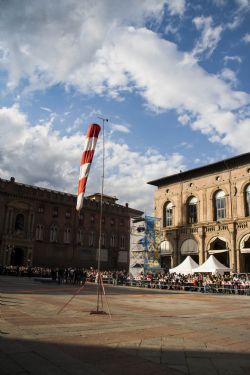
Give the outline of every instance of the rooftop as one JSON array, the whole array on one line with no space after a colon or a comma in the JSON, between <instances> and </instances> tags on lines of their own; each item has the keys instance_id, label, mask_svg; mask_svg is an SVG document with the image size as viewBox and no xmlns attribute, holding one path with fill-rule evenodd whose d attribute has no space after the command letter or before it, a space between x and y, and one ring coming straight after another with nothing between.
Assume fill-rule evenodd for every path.
<instances>
[{"instance_id":1,"label":"rooftop","mask_svg":"<svg viewBox=\"0 0 250 375\"><path fill-rule=\"evenodd\" d=\"M205 175L212 173L220 172L226 169L231 170L229 169L235 168L239 166L245 165L250 163L250 152L242 154L233 157L203 166L197 168L182 172L172 175L160 178L160 179L149 181L148 184L160 187L169 184L173 183L187 180Z\"/></svg>"}]
</instances>

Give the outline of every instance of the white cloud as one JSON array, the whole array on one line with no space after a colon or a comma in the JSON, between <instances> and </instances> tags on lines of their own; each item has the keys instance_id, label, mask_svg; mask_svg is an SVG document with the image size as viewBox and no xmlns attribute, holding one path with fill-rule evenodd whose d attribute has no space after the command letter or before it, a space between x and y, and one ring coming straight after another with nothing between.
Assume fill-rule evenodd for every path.
<instances>
[{"instance_id":1,"label":"white cloud","mask_svg":"<svg viewBox=\"0 0 250 375\"><path fill-rule=\"evenodd\" d=\"M232 86L237 86L238 82L238 80L235 72L232 70L228 68L225 68L220 72L219 77L221 78L226 82L227 82Z\"/></svg>"},{"instance_id":2,"label":"white cloud","mask_svg":"<svg viewBox=\"0 0 250 375\"><path fill-rule=\"evenodd\" d=\"M5 59L0 60L0 67L5 68L9 73L8 87L14 88L22 77L28 78L31 86L42 88L62 81L72 83L78 80L83 80L104 41L114 32L117 25L126 24L141 25L149 18L160 19L163 13L165 0L143 0L136 2L132 0L103 1L99 0L91 2L74 0L61 1L59 8L57 3L49 0L31 3L27 2L5 2L1 4L0 23L0 46ZM80 77L79 72L86 67L86 73ZM98 85L94 88L98 92ZM102 84L99 89L102 91ZM68 76L68 80L64 79Z\"/></svg>"},{"instance_id":3,"label":"white cloud","mask_svg":"<svg viewBox=\"0 0 250 375\"><path fill-rule=\"evenodd\" d=\"M52 125L47 123L30 126L26 116L20 110L18 106L0 108L0 172L2 178L9 178L14 175L17 181L76 194L80 160L84 142L84 136L79 133L63 136L53 129ZM131 151L128 145L119 143L112 136L107 138L105 149L105 194L116 195L121 203L128 202L133 208L152 210L154 187L147 185L147 181L171 174L185 167L182 156L176 153L168 156L163 155L155 150L148 150L144 153ZM88 182L86 195L100 191L101 185L102 151L102 143L98 142L96 152Z\"/></svg>"},{"instance_id":4,"label":"white cloud","mask_svg":"<svg viewBox=\"0 0 250 375\"><path fill-rule=\"evenodd\" d=\"M193 23L194 23L197 29L201 31L201 36L199 40L197 42L192 52L193 56L198 58L205 52L206 57L210 57L217 46L221 38L221 34L224 28L220 25L215 27L211 26L213 25L213 21L211 15L210 17L206 17L200 16L202 17L197 17L193 19Z\"/></svg>"},{"instance_id":5,"label":"white cloud","mask_svg":"<svg viewBox=\"0 0 250 375\"><path fill-rule=\"evenodd\" d=\"M250 43L250 33L246 33L248 34L245 34L243 38L242 38L244 42L249 43Z\"/></svg>"},{"instance_id":6,"label":"white cloud","mask_svg":"<svg viewBox=\"0 0 250 375\"><path fill-rule=\"evenodd\" d=\"M185 0L167 0L167 5L170 15L177 15L182 16L184 14L186 5Z\"/></svg>"},{"instance_id":7,"label":"white cloud","mask_svg":"<svg viewBox=\"0 0 250 375\"><path fill-rule=\"evenodd\" d=\"M240 7L241 8L243 9L250 8L250 0L236 0L236 4L237 2Z\"/></svg>"},{"instance_id":8,"label":"white cloud","mask_svg":"<svg viewBox=\"0 0 250 375\"><path fill-rule=\"evenodd\" d=\"M235 61L239 63L243 62L242 61L242 58L239 56L225 56L224 59L225 63L227 63L231 61Z\"/></svg>"},{"instance_id":9,"label":"white cloud","mask_svg":"<svg viewBox=\"0 0 250 375\"><path fill-rule=\"evenodd\" d=\"M47 112L51 113L52 111L50 108L46 107L41 107L39 108Z\"/></svg>"},{"instance_id":10,"label":"white cloud","mask_svg":"<svg viewBox=\"0 0 250 375\"><path fill-rule=\"evenodd\" d=\"M62 2L60 8L52 1L34 2L32 4L16 2L13 9L13 2L5 2L0 17L0 44L5 53L5 60L0 62L0 66L9 71L9 87L14 87L22 77L34 88L44 88L60 83L68 87L72 86L85 95L97 94L120 97L125 90L136 92L143 97L149 108L158 111L176 110L182 123L187 124L207 135L211 141L228 142L227 145L240 152L245 146L228 135L231 131L249 134L243 124L248 115L247 107L250 103L248 94L235 90L220 78L205 71L197 62L193 55L179 51L175 44L161 38L155 33L143 27L146 19L160 20L164 7L164 1L148 0L137 2L132 0L111 2L107 1L83 2L69 0ZM192 53L196 56L206 53L210 55L218 44L221 36L222 26L213 27L213 21L211 17L194 18L194 23L201 32L201 37ZM231 70L231 80L233 75Z\"/></svg>"},{"instance_id":11,"label":"white cloud","mask_svg":"<svg viewBox=\"0 0 250 375\"><path fill-rule=\"evenodd\" d=\"M113 133L114 131L119 132L126 133L130 133L130 130L128 126L120 124L112 124L111 126Z\"/></svg>"},{"instance_id":12,"label":"white cloud","mask_svg":"<svg viewBox=\"0 0 250 375\"><path fill-rule=\"evenodd\" d=\"M227 22L227 27L231 30L233 30L237 28L239 25L240 27L240 25L242 21L242 16L240 15L236 15L233 20L234 21L232 21L228 23Z\"/></svg>"}]
</instances>

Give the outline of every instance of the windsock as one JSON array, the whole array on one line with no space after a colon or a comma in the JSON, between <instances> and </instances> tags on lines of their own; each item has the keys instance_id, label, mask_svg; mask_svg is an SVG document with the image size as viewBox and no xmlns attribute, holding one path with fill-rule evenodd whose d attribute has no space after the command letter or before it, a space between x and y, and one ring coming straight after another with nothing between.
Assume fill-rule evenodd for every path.
<instances>
[{"instance_id":1,"label":"windsock","mask_svg":"<svg viewBox=\"0 0 250 375\"><path fill-rule=\"evenodd\" d=\"M83 207L84 195L86 187L88 177L96 145L99 133L101 129L101 127L97 124L90 124L86 136L83 154L82 155L80 166L80 170L78 186L78 190L76 210L79 211Z\"/></svg>"}]
</instances>

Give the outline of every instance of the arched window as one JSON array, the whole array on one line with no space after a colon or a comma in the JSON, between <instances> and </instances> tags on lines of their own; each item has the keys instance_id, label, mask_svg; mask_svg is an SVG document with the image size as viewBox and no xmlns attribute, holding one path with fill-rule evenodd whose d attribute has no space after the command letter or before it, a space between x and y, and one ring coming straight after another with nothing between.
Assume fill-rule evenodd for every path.
<instances>
[{"instance_id":1,"label":"arched window","mask_svg":"<svg viewBox=\"0 0 250 375\"><path fill-rule=\"evenodd\" d=\"M125 248L125 237L126 236L122 235L120 237L120 249L124 250Z\"/></svg>"},{"instance_id":2,"label":"arched window","mask_svg":"<svg viewBox=\"0 0 250 375\"><path fill-rule=\"evenodd\" d=\"M17 214L15 222L15 230L18 230L23 231L24 229L24 215L22 214Z\"/></svg>"},{"instance_id":3,"label":"arched window","mask_svg":"<svg viewBox=\"0 0 250 375\"><path fill-rule=\"evenodd\" d=\"M190 224L197 223L197 206L198 200L197 198L193 196L194 197L189 198L187 205L187 222Z\"/></svg>"},{"instance_id":4,"label":"arched window","mask_svg":"<svg viewBox=\"0 0 250 375\"><path fill-rule=\"evenodd\" d=\"M246 187L245 192L245 210L246 216L250 216L250 184Z\"/></svg>"},{"instance_id":5,"label":"arched window","mask_svg":"<svg viewBox=\"0 0 250 375\"><path fill-rule=\"evenodd\" d=\"M57 227L54 225L52 225L50 229L50 242L57 242Z\"/></svg>"},{"instance_id":6,"label":"arched window","mask_svg":"<svg viewBox=\"0 0 250 375\"><path fill-rule=\"evenodd\" d=\"M116 246L116 235L114 234L112 234L110 238L110 246L111 248L115 248Z\"/></svg>"},{"instance_id":7,"label":"arched window","mask_svg":"<svg viewBox=\"0 0 250 375\"><path fill-rule=\"evenodd\" d=\"M164 206L163 218L164 226L172 226L173 220L173 204L171 202L167 202Z\"/></svg>"},{"instance_id":8,"label":"arched window","mask_svg":"<svg viewBox=\"0 0 250 375\"><path fill-rule=\"evenodd\" d=\"M215 220L217 221L225 218L226 216L226 203L225 192L221 190L220 190L216 192L214 197L215 199L215 204L214 208L215 212Z\"/></svg>"},{"instance_id":9,"label":"arched window","mask_svg":"<svg viewBox=\"0 0 250 375\"><path fill-rule=\"evenodd\" d=\"M43 235L44 229L43 225L39 224L38 226L37 224L36 231L36 240L38 241L42 241L43 239Z\"/></svg>"},{"instance_id":10,"label":"arched window","mask_svg":"<svg viewBox=\"0 0 250 375\"><path fill-rule=\"evenodd\" d=\"M79 245L83 245L83 230L81 229L79 229L77 233L77 242Z\"/></svg>"},{"instance_id":11,"label":"arched window","mask_svg":"<svg viewBox=\"0 0 250 375\"><path fill-rule=\"evenodd\" d=\"M69 244L70 242L70 236L71 232L70 228L65 228L64 233L64 243Z\"/></svg>"}]
</instances>

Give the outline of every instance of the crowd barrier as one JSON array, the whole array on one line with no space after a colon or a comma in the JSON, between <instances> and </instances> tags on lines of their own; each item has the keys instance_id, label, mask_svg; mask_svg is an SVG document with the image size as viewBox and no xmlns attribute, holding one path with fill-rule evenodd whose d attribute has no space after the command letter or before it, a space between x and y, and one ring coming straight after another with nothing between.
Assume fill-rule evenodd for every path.
<instances>
[{"instance_id":1,"label":"crowd barrier","mask_svg":"<svg viewBox=\"0 0 250 375\"><path fill-rule=\"evenodd\" d=\"M143 280L123 280L125 281L114 280L111 278L103 278L104 285L105 284L122 285L134 287L150 288L155 289L161 289L183 291L187 291L207 293L233 294L244 295L250 295L250 286L236 285L226 285L210 284L198 286L191 283L176 283L172 282L168 283L164 282L160 282L157 280L153 281Z\"/></svg>"},{"instance_id":2,"label":"crowd barrier","mask_svg":"<svg viewBox=\"0 0 250 375\"><path fill-rule=\"evenodd\" d=\"M204 293L244 295L250 295L250 285L245 285L240 282L235 283L231 284L226 284L222 285L217 283L211 284L195 285L191 282L175 281L164 281L157 279L149 280L145 280L127 279L127 277L119 278L115 279L110 275L106 275L104 274L102 278L104 284L110 284L115 285L145 288L160 289L183 291L199 292ZM61 284L66 283L71 284L75 284L72 278L68 278L68 280L58 279L55 271L50 271L47 269L36 268L38 269L32 269L32 274L29 273L27 268L22 267L19 269L11 268L4 270L2 269L0 273L1 274L12 276L28 276L36 278L34 279L45 278L52 279L52 281L60 281ZM95 282L95 274L87 276L87 281L91 282ZM80 280L78 278L78 283Z\"/></svg>"}]
</instances>

